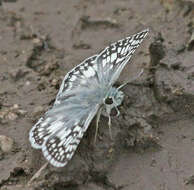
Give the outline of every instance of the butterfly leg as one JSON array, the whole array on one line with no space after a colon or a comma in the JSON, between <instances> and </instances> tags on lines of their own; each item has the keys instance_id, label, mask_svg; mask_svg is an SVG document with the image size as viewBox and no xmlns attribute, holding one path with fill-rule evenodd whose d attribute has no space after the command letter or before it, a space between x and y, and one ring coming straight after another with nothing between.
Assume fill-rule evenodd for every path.
<instances>
[{"instance_id":1,"label":"butterfly leg","mask_svg":"<svg viewBox=\"0 0 194 190\"><path fill-rule=\"evenodd\" d=\"M141 69L140 73L136 76L123 84L117 88L118 90L124 87L125 86L138 78L143 74L144 70L145 69Z\"/></svg>"},{"instance_id":2,"label":"butterfly leg","mask_svg":"<svg viewBox=\"0 0 194 190\"><path fill-rule=\"evenodd\" d=\"M116 114L117 118L120 114L120 113L119 109L115 106L116 112L117 110L117 116Z\"/></svg>"},{"instance_id":3,"label":"butterfly leg","mask_svg":"<svg viewBox=\"0 0 194 190\"><path fill-rule=\"evenodd\" d=\"M96 142L98 130L99 125L98 125L100 118L102 110L102 106L98 111L96 121L96 130L95 132L94 145Z\"/></svg>"},{"instance_id":4,"label":"butterfly leg","mask_svg":"<svg viewBox=\"0 0 194 190\"><path fill-rule=\"evenodd\" d=\"M113 139L112 135L111 126L111 118L109 114L108 119L109 132L111 140Z\"/></svg>"}]
</instances>

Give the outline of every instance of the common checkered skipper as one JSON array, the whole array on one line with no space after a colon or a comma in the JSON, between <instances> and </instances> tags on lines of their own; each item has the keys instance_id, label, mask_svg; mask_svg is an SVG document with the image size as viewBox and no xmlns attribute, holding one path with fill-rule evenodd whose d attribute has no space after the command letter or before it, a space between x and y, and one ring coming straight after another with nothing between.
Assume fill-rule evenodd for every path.
<instances>
[{"instance_id":1,"label":"common checkered skipper","mask_svg":"<svg viewBox=\"0 0 194 190\"><path fill-rule=\"evenodd\" d=\"M30 132L29 137L32 147L38 149L42 149L44 156L53 166L60 167L65 166L72 157L80 141L94 116L97 114L97 122L99 119L102 109L105 109L108 117L109 117L109 127L110 125L110 114L112 109L115 108L119 114L119 112L117 108L122 102L124 95L119 88L112 87L115 83L124 67L130 59L132 55L148 33L148 29L112 44L104 49L98 54L86 59L80 64L67 73L62 83L54 104L52 108L45 113L33 127Z\"/></svg>"}]
</instances>

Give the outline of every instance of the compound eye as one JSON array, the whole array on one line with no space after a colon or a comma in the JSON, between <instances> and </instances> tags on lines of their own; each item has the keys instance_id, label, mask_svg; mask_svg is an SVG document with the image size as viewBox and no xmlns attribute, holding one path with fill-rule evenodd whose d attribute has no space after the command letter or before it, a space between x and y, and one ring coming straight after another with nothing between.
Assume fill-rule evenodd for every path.
<instances>
[{"instance_id":1,"label":"compound eye","mask_svg":"<svg viewBox=\"0 0 194 190\"><path fill-rule=\"evenodd\" d=\"M113 99L111 97L107 97L105 100L105 104L109 105L113 104Z\"/></svg>"}]
</instances>

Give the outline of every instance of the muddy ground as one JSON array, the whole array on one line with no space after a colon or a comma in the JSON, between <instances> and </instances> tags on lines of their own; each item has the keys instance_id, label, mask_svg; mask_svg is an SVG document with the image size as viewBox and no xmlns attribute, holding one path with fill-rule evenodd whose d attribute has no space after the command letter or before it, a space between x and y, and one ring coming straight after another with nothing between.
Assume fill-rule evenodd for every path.
<instances>
[{"instance_id":1,"label":"muddy ground","mask_svg":"<svg viewBox=\"0 0 194 190\"><path fill-rule=\"evenodd\" d=\"M194 35L194 1L179 0L175 1L171 0L81 0L74 1L46 0L20 0L10 1L1 1L0 10L0 189L5 190L29 189L34 190L92 190L143 190L194 190L194 185ZM29 185L27 183L33 175L45 162L41 152L31 148L28 139L28 134L31 127L52 104L62 79L67 72L86 58L98 52L110 43L146 28L150 28L150 33L131 60L131 64L127 65L122 73L118 83L125 81L133 77L143 68L145 69L143 76L124 88L125 98L123 104L120 108L121 116L112 119L113 140L110 139L107 124L107 118L102 117L100 123L100 129L96 145L93 145L95 122L92 122L75 155L66 168L57 169L51 166L44 170L39 178Z\"/></svg>"}]
</instances>

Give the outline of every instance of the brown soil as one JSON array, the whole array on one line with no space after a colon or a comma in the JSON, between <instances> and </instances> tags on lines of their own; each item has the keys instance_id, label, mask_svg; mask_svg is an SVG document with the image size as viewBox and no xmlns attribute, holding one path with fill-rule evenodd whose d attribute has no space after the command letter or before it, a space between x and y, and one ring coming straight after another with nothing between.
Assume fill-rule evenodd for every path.
<instances>
[{"instance_id":1,"label":"brown soil","mask_svg":"<svg viewBox=\"0 0 194 190\"><path fill-rule=\"evenodd\" d=\"M112 190L194 190L194 73L194 1L178 0L174 1L170 0L111 0L80 0L76 1L44 0L19 1L4 0L0 6L0 135L8 137L4 147L0 141L0 190L20 190L24 189L35 190L43 189L48 190L101 190L105 189ZM143 66L146 70L142 77L124 88L125 97L124 104L120 107L121 115L117 118L113 118L112 122L113 141L109 136L106 118L102 117L100 124L99 137L95 146L93 144L95 126L92 122L75 155L66 167L60 169L50 166L42 172L41 176L30 185L26 185L33 175L45 162L41 152L31 148L28 138L29 131L32 126L48 108L52 105L62 79L68 71L86 58L98 52L110 43L146 28L150 28L150 33L136 53L129 64L124 69L118 82L121 83L135 76Z\"/></svg>"}]
</instances>

